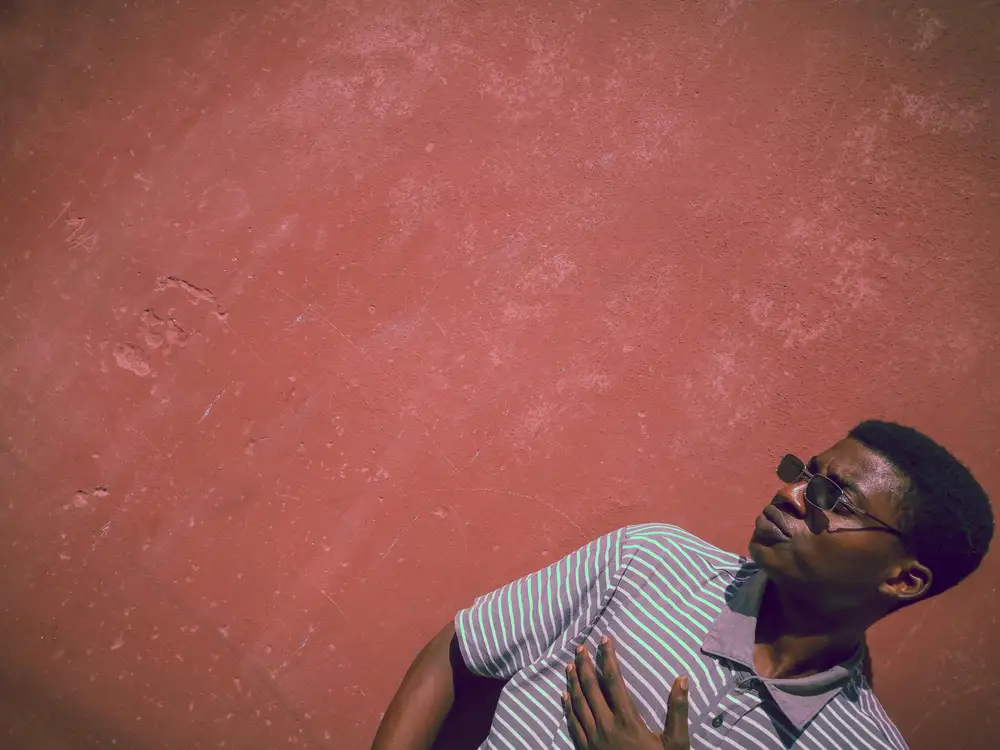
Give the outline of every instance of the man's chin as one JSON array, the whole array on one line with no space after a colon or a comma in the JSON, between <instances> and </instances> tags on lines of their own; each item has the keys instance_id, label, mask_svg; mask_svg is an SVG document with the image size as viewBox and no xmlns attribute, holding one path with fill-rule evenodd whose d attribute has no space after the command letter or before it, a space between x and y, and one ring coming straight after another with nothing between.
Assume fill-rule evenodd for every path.
<instances>
[{"instance_id":1,"label":"man's chin","mask_svg":"<svg viewBox=\"0 0 1000 750\"><path fill-rule=\"evenodd\" d=\"M766 542L751 538L748 545L748 556L757 566L765 570L774 565L779 554L779 550L773 545Z\"/></svg>"},{"instance_id":2,"label":"man's chin","mask_svg":"<svg viewBox=\"0 0 1000 750\"><path fill-rule=\"evenodd\" d=\"M791 572L795 570L795 561L789 556L788 551L783 545L774 546L751 539L748 546L748 556L753 562L771 581L782 581L788 579Z\"/></svg>"}]
</instances>

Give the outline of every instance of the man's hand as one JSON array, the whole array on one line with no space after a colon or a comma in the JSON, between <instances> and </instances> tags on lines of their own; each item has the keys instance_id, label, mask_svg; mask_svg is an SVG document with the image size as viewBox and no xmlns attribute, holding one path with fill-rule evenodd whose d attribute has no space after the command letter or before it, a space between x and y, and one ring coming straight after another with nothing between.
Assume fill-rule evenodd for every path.
<instances>
[{"instance_id":1,"label":"man's hand","mask_svg":"<svg viewBox=\"0 0 1000 750\"><path fill-rule=\"evenodd\" d=\"M583 646L578 648L575 661L567 667L568 691L562 695L570 734L577 750L689 750L687 677L679 677L674 682L669 696L665 731L661 734L649 732L624 683L611 640L605 635L600 646L603 677L599 677L587 651Z\"/></svg>"}]
</instances>

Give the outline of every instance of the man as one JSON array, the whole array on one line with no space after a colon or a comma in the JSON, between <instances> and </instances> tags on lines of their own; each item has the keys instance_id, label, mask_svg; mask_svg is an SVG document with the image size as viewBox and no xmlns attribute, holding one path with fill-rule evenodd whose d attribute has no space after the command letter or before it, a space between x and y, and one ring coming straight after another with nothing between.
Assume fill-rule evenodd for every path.
<instances>
[{"instance_id":1,"label":"man","mask_svg":"<svg viewBox=\"0 0 1000 750\"><path fill-rule=\"evenodd\" d=\"M674 526L658 524L631 526L608 534L547 568L477 599L423 649L410 669L386 713L374 743L375 750L429 748L454 703L478 676L506 682L483 748L580 748L587 750L679 748L904 748L904 741L875 698L864 671L866 629L883 617L955 586L978 567L993 535L993 516L987 496L968 470L944 449L914 429L886 422L867 420L831 448L805 462L785 455L777 469L784 484L756 520L746 559L723 551Z\"/></svg>"}]
</instances>

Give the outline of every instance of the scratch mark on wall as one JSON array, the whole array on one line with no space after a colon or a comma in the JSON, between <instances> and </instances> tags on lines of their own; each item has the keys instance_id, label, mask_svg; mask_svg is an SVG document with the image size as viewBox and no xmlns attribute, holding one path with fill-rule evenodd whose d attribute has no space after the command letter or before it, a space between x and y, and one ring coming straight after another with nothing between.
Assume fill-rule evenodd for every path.
<instances>
[{"instance_id":1,"label":"scratch mark on wall","mask_svg":"<svg viewBox=\"0 0 1000 750\"><path fill-rule=\"evenodd\" d=\"M292 658L293 658L305 648L311 638L312 635L322 623L322 622L315 626L310 625L307 633L296 650L289 654L278 667L272 672L272 676L287 666Z\"/></svg>"},{"instance_id":2,"label":"scratch mark on wall","mask_svg":"<svg viewBox=\"0 0 1000 750\"><path fill-rule=\"evenodd\" d=\"M441 457L446 461L455 473L459 473L459 469L438 444L437 442L431 434L427 426L419 415L414 414L423 427L425 436L428 438Z\"/></svg>"},{"instance_id":3,"label":"scratch mark on wall","mask_svg":"<svg viewBox=\"0 0 1000 750\"><path fill-rule=\"evenodd\" d=\"M232 384L231 380L224 388L212 401L207 407L196 424L200 424L205 419L209 416L214 406L227 391Z\"/></svg>"},{"instance_id":4,"label":"scratch mark on wall","mask_svg":"<svg viewBox=\"0 0 1000 750\"><path fill-rule=\"evenodd\" d=\"M87 228L86 222L86 218L82 217L66 218L66 228L71 230L65 240L70 250L74 251L82 247L89 252L97 248L98 234L95 230Z\"/></svg>"},{"instance_id":5,"label":"scratch mark on wall","mask_svg":"<svg viewBox=\"0 0 1000 750\"><path fill-rule=\"evenodd\" d=\"M418 512L396 535L388 547L381 555L381 559L385 559L386 557L396 544L406 530L407 531L418 518L420 514Z\"/></svg>"},{"instance_id":6,"label":"scratch mark on wall","mask_svg":"<svg viewBox=\"0 0 1000 750\"><path fill-rule=\"evenodd\" d=\"M493 441L503 430L502 426L496 430L490 438L486 441L482 447L477 449L475 453L469 461L463 465L462 470L466 469L473 464L483 451L490 446ZM504 413L506 415L506 405Z\"/></svg>"},{"instance_id":7,"label":"scratch mark on wall","mask_svg":"<svg viewBox=\"0 0 1000 750\"><path fill-rule=\"evenodd\" d=\"M147 437L143 433L138 430L134 428L129 428L130 431L137 435L149 445L158 455L162 456L163 454L161 450Z\"/></svg>"},{"instance_id":8,"label":"scratch mark on wall","mask_svg":"<svg viewBox=\"0 0 1000 750\"><path fill-rule=\"evenodd\" d=\"M50 223L47 228L50 228L68 211L72 204L71 201L67 201L62 204L62 207L60 211L56 216Z\"/></svg>"},{"instance_id":9,"label":"scratch mark on wall","mask_svg":"<svg viewBox=\"0 0 1000 750\"><path fill-rule=\"evenodd\" d=\"M346 614L343 610L331 596L324 590L320 588L320 593L334 605L341 615L347 618Z\"/></svg>"},{"instance_id":10,"label":"scratch mark on wall","mask_svg":"<svg viewBox=\"0 0 1000 750\"><path fill-rule=\"evenodd\" d=\"M446 338L447 334L445 330L441 325L437 319L430 311L425 309L426 313L435 325Z\"/></svg>"},{"instance_id":11,"label":"scratch mark on wall","mask_svg":"<svg viewBox=\"0 0 1000 750\"><path fill-rule=\"evenodd\" d=\"M286 326L284 330L287 331L304 320L309 314L313 306L311 303L306 306L288 326Z\"/></svg>"},{"instance_id":12,"label":"scratch mark on wall","mask_svg":"<svg viewBox=\"0 0 1000 750\"><path fill-rule=\"evenodd\" d=\"M232 328L226 320L222 320L223 325L229 333L230 333L262 364L270 369L271 365L261 357L249 342Z\"/></svg>"},{"instance_id":13,"label":"scratch mark on wall","mask_svg":"<svg viewBox=\"0 0 1000 750\"><path fill-rule=\"evenodd\" d=\"M463 543L463 557L467 559L468 551L467 533L466 531L464 522L453 505L447 504L446 506L454 515L458 523Z\"/></svg>"}]
</instances>

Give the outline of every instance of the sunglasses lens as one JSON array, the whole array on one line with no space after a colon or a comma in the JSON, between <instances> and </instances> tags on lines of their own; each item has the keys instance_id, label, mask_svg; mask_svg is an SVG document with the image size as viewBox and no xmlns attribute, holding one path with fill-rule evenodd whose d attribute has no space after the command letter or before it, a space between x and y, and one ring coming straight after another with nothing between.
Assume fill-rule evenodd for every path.
<instances>
[{"instance_id":1,"label":"sunglasses lens","mask_svg":"<svg viewBox=\"0 0 1000 750\"><path fill-rule=\"evenodd\" d=\"M830 480L826 477L821 475L816 475L811 478L806 488L806 498L809 502L823 510L830 510L835 506L840 496L840 489Z\"/></svg>"},{"instance_id":2,"label":"sunglasses lens","mask_svg":"<svg viewBox=\"0 0 1000 750\"><path fill-rule=\"evenodd\" d=\"M784 483L792 483L798 480L803 471L804 463L798 458L792 455L788 454L781 459L777 468L777 475Z\"/></svg>"}]
</instances>

